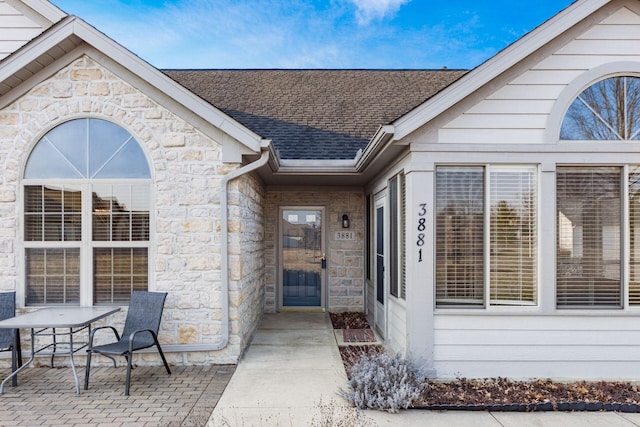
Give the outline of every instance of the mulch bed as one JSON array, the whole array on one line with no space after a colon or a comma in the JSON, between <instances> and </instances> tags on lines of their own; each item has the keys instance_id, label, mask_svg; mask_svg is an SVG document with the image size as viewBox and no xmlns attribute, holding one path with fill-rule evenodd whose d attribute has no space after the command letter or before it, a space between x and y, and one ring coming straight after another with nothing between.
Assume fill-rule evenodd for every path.
<instances>
[{"instance_id":1,"label":"mulch bed","mask_svg":"<svg viewBox=\"0 0 640 427\"><path fill-rule=\"evenodd\" d=\"M640 383L624 382L590 382L584 381L564 383L543 379L528 381L516 381L505 378L477 379L459 378L451 381L425 380L424 390L419 399L413 403L413 408L434 410L509 411L531 412L536 411L615 411L633 413L640 412ZM363 313L331 313L331 319L334 329L355 330L344 334L346 342L350 342L346 337L359 336L357 330L371 330ZM383 346L377 345L340 346L340 353L348 376L351 368L365 354L384 352Z\"/></svg>"},{"instance_id":2,"label":"mulch bed","mask_svg":"<svg viewBox=\"0 0 640 427\"><path fill-rule=\"evenodd\" d=\"M330 313L331 321L334 329L370 329L370 326L368 322L364 313L358 312L343 312L341 313Z\"/></svg>"},{"instance_id":3,"label":"mulch bed","mask_svg":"<svg viewBox=\"0 0 640 427\"><path fill-rule=\"evenodd\" d=\"M640 412L640 385L627 382L589 382L583 381L566 383L554 382L548 379L541 379L530 381L516 381L504 378L480 379L473 380L462 378L452 381L436 381L428 380L425 384L425 388L419 400L414 403L414 407L426 409L440 409L510 411L605 411Z\"/></svg>"},{"instance_id":4,"label":"mulch bed","mask_svg":"<svg viewBox=\"0 0 640 427\"><path fill-rule=\"evenodd\" d=\"M376 342L376 337L371 329L343 329L343 339L345 343L366 342Z\"/></svg>"}]
</instances>

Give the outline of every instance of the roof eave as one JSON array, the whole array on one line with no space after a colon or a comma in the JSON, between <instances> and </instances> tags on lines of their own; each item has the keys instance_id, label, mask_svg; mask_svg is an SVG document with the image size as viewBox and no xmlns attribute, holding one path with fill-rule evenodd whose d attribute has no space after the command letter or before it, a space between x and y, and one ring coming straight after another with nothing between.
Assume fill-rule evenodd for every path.
<instances>
[{"instance_id":1,"label":"roof eave","mask_svg":"<svg viewBox=\"0 0 640 427\"><path fill-rule=\"evenodd\" d=\"M344 160L337 160L333 159L327 160L286 159L280 159L277 172L291 174L295 173L310 174L336 174L355 173L355 161L350 159Z\"/></svg>"},{"instance_id":2,"label":"roof eave","mask_svg":"<svg viewBox=\"0 0 640 427\"><path fill-rule=\"evenodd\" d=\"M381 151L383 151L394 138L396 131L394 125L383 125L385 126L380 126L368 144L363 152L359 152L355 159L355 170L360 172L366 169L375 159Z\"/></svg>"},{"instance_id":3,"label":"roof eave","mask_svg":"<svg viewBox=\"0 0 640 427\"><path fill-rule=\"evenodd\" d=\"M0 82L5 81L9 78L44 54L53 50L66 40L76 37L83 41L150 85L220 130L226 133L254 152L260 153L263 138L167 76L79 18L74 16L68 16L58 23L5 59L0 64Z\"/></svg>"},{"instance_id":4,"label":"roof eave","mask_svg":"<svg viewBox=\"0 0 640 427\"><path fill-rule=\"evenodd\" d=\"M67 16L67 14L47 0L22 0L20 1L41 15L48 20L53 24L61 20Z\"/></svg>"},{"instance_id":5,"label":"roof eave","mask_svg":"<svg viewBox=\"0 0 640 427\"><path fill-rule=\"evenodd\" d=\"M103 52L133 73L141 77L148 83L160 90L165 94L186 107L216 127L234 138L255 152L260 152L263 138L193 93L176 82L160 71L126 49L79 18L75 18L74 27L75 34L97 49Z\"/></svg>"}]
</instances>

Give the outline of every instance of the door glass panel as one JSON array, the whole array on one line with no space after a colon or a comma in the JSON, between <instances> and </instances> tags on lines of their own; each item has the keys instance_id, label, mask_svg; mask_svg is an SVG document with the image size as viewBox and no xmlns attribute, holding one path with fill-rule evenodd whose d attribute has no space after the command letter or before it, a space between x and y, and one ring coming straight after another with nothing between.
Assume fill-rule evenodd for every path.
<instances>
[{"instance_id":1,"label":"door glass panel","mask_svg":"<svg viewBox=\"0 0 640 427\"><path fill-rule=\"evenodd\" d=\"M282 227L283 305L291 307L321 307L321 284L322 262L322 210L283 210Z\"/></svg>"}]
</instances>

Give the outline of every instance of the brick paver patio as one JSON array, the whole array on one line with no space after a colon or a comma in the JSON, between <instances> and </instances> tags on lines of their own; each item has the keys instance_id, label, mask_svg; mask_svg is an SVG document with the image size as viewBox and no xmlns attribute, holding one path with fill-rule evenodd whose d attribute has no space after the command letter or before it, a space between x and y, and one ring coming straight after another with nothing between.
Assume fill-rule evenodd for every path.
<instances>
[{"instance_id":1,"label":"brick paver patio","mask_svg":"<svg viewBox=\"0 0 640 427\"><path fill-rule=\"evenodd\" d=\"M133 370L130 397L124 396L124 388L126 368L100 367L92 369L89 389L77 396L71 368L29 368L19 375L19 387L5 386L4 394L0 395L0 425L7 426L94 426L124 427L135 426L145 427L174 426L204 426L235 370L235 365L215 365L211 366L172 366L172 376L167 375L163 367L138 367ZM83 366L78 371L83 381L84 373ZM0 373L2 380L8 372L3 369Z\"/></svg>"}]
</instances>

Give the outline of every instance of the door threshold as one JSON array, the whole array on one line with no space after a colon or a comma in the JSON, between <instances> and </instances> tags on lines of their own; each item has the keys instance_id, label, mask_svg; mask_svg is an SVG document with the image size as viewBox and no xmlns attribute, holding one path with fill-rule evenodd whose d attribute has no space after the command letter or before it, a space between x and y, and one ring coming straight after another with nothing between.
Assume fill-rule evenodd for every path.
<instances>
[{"instance_id":1,"label":"door threshold","mask_svg":"<svg viewBox=\"0 0 640 427\"><path fill-rule=\"evenodd\" d=\"M323 312L327 311L323 308L319 307L282 307L277 311L282 312L319 312L317 313Z\"/></svg>"}]
</instances>

